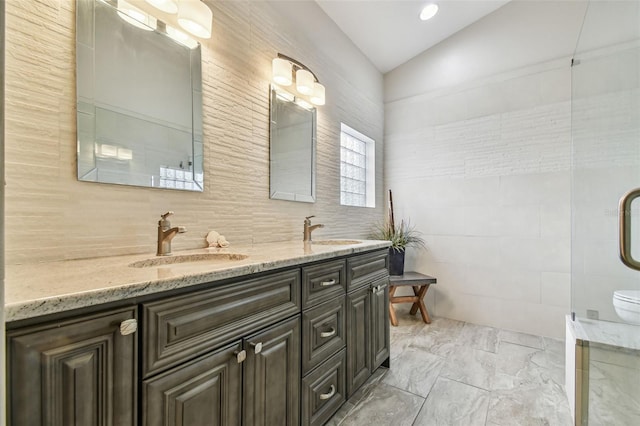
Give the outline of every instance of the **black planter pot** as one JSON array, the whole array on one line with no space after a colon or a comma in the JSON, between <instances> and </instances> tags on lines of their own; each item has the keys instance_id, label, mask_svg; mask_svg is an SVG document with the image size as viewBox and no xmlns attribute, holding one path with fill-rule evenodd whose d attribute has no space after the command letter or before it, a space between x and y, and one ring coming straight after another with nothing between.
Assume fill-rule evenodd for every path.
<instances>
[{"instance_id":1,"label":"black planter pot","mask_svg":"<svg viewBox=\"0 0 640 426\"><path fill-rule=\"evenodd\" d=\"M403 275L404 269L405 250L401 251L390 248L389 251L389 275Z\"/></svg>"}]
</instances>

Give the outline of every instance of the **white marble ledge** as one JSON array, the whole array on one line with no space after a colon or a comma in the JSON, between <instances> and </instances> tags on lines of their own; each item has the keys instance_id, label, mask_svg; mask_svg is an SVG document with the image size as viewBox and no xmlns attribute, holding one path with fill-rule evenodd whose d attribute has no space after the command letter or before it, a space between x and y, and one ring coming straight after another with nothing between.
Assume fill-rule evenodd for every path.
<instances>
[{"instance_id":1,"label":"white marble ledge","mask_svg":"<svg viewBox=\"0 0 640 426\"><path fill-rule=\"evenodd\" d=\"M173 255L217 252L245 254L248 258L240 260L221 260L171 264L141 268L129 267L130 263L156 257L152 254L109 257L34 264L5 265L5 320L9 322L132 298L265 271L388 247L390 242L384 241L362 240L360 244L338 245L327 245L305 244L301 241L272 243L247 246L233 246L222 249L206 248L173 253Z\"/></svg>"}]
</instances>

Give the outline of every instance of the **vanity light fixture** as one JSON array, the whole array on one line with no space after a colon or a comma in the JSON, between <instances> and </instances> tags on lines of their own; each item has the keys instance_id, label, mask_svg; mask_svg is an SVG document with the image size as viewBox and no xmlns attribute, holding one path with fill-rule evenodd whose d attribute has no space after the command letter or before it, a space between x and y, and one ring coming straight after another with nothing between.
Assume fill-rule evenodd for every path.
<instances>
[{"instance_id":1,"label":"vanity light fixture","mask_svg":"<svg viewBox=\"0 0 640 426\"><path fill-rule=\"evenodd\" d=\"M212 25L212 19L213 15L211 9L200 0L181 0L179 5L178 14L178 22L181 27L190 33L198 37L207 39L211 37Z\"/></svg>"},{"instance_id":2,"label":"vanity light fixture","mask_svg":"<svg viewBox=\"0 0 640 426\"><path fill-rule=\"evenodd\" d=\"M148 3L158 9L166 13L172 14L176 14L178 11L178 3L174 0L144 0Z\"/></svg>"},{"instance_id":3,"label":"vanity light fixture","mask_svg":"<svg viewBox=\"0 0 640 426\"><path fill-rule=\"evenodd\" d=\"M212 22L213 14L210 8L200 0L145 0L145 2L165 13L173 15L177 14L177 22L179 26L190 34L203 39L211 38L212 28Z\"/></svg>"},{"instance_id":4,"label":"vanity light fixture","mask_svg":"<svg viewBox=\"0 0 640 426\"><path fill-rule=\"evenodd\" d=\"M425 6L422 10L420 14L420 18L423 22L424 21L428 20L434 17L437 13L439 9L438 5L434 3Z\"/></svg>"},{"instance_id":5,"label":"vanity light fixture","mask_svg":"<svg viewBox=\"0 0 640 426\"><path fill-rule=\"evenodd\" d=\"M325 105L325 87L319 81L313 72L303 64L285 55L278 53L278 57L273 59L272 64L272 79L275 84L285 87L290 86L294 81L293 77L295 69L295 85L297 93L307 96L309 101L315 105ZM304 101L306 108L311 106L308 102ZM296 95L296 103L300 104L297 100L301 98Z\"/></svg>"},{"instance_id":6,"label":"vanity light fixture","mask_svg":"<svg viewBox=\"0 0 640 426\"><path fill-rule=\"evenodd\" d=\"M148 31L154 31L157 27L157 20L153 17L135 6L126 0L118 0L117 3L118 14L123 20L136 27Z\"/></svg>"}]
</instances>

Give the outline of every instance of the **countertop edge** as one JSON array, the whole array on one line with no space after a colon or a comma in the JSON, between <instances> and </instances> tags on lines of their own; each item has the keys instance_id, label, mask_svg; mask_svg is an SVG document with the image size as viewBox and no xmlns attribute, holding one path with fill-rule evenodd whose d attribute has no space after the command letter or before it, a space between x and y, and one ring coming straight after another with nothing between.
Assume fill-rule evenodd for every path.
<instances>
[{"instance_id":1,"label":"countertop edge","mask_svg":"<svg viewBox=\"0 0 640 426\"><path fill-rule=\"evenodd\" d=\"M236 265L230 264L221 268L208 271L187 272L164 279L156 279L118 283L114 285L107 283L103 286L82 291L63 294L52 294L48 296L4 304L5 323L24 320L115 302L122 302L131 299L199 285L289 267L293 267L324 260L377 250L383 249L389 246L389 242L381 241L370 241L364 240L362 244L354 245L325 247L323 252L307 254L298 254L287 257L245 262ZM141 258L141 255L125 257L133 259Z\"/></svg>"}]
</instances>

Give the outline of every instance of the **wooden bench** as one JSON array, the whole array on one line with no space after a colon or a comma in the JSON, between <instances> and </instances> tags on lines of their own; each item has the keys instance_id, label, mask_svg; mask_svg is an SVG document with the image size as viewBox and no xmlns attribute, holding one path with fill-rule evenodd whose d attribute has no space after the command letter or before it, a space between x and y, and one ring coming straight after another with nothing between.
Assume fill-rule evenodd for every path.
<instances>
[{"instance_id":1,"label":"wooden bench","mask_svg":"<svg viewBox=\"0 0 640 426\"><path fill-rule=\"evenodd\" d=\"M419 309L424 323L430 324L431 320L424 303L424 298L430 285L437 282L436 278L415 272L406 272L402 275L394 276L389 277L390 290L389 291L390 301L389 305L390 319L392 325L397 327L398 323L393 303L412 303L410 314L414 316ZM396 288L405 286L412 286L414 296L395 296Z\"/></svg>"}]
</instances>

